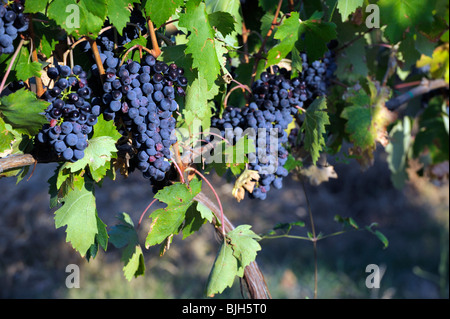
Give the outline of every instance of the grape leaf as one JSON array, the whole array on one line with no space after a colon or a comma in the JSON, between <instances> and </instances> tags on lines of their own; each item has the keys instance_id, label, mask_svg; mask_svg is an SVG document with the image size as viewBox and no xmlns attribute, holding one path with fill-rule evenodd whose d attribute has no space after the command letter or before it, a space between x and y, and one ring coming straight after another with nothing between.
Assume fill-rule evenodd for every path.
<instances>
[{"instance_id":1,"label":"grape leaf","mask_svg":"<svg viewBox=\"0 0 450 319\"><path fill-rule=\"evenodd\" d=\"M197 5L192 0L186 3L186 9L185 13L180 15L179 22L179 26L187 28L191 33L188 38L187 46L185 52L187 54L191 54L193 59L193 65L207 82L207 89L211 89L215 85L214 83L221 70L221 65L217 55L214 38L216 33L210 25L204 2Z\"/></svg>"},{"instance_id":2,"label":"grape leaf","mask_svg":"<svg viewBox=\"0 0 450 319\"><path fill-rule=\"evenodd\" d=\"M50 0L27 0L27 3L25 7L24 13L32 13L43 12L45 9L47 5Z\"/></svg>"},{"instance_id":3,"label":"grape leaf","mask_svg":"<svg viewBox=\"0 0 450 319\"><path fill-rule=\"evenodd\" d=\"M145 270L144 256L140 245L138 235L134 226L134 224L129 215L125 213L121 213L118 217L120 224L113 226L109 232L110 242L117 248L124 248L121 259L125 264L123 268L125 278L130 281L133 277L137 277L144 274Z\"/></svg>"},{"instance_id":4,"label":"grape leaf","mask_svg":"<svg viewBox=\"0 0 450 319\"><path fill-rule=\"evenodd\" d=\"M91 35L95 36L102 29L107 13L107 5L106 0L81 0L77 1L73 0L53 0L48 7L48 17L52 19L70 35L77 37L80 37L84 35Z\"/></svg>"},{"instance_id":5,"label":"grape leaf","mask_svg":"<svg viewBox=\"0 0 450 319\"><path fill-rule=\"evenodd\" d=\"M45 23L40 21L36 21L35 22L33 18L33 35L34 45L39 48L40 52L45 56L49 57L55 49L58 42L58 27L55 22L51 20ZM37 19L41 19L45 20L45 15L41 14L33 15ZM28 7L28 1L27 3L27 9Z\"/></svg>"},{"instance_id":6,"label":"grape leaf","mask_svg":"<svg viewBox=\"0 0 450 319\"><path fill-rule=\"evenodd\" d=\"M363 0L338 0L337 4L337 8L339 11L341 15L342 21L343 23L349 16L349 15L355 12L357 8L362 6L363 4Z\"/></svg>"},{"instance_id":7,"label":"grape leaf","mask_svg":"<svg viewBox=\"0 0 450 319\"><path fill-rule=\"evenodd\" d=\"M227 233L227 237L231 242L230 244L233 250L233 256L238 260L238 264L237 275L241 277L243 276L245 267L255 260L257 253L257 251L261 250L261 247L257 241L261 239L260 237L250 230L251 226L249 225L240 225L233 230Z\"/></svg>"},{"instance_id":8,"label":"grape leaf","mask_svg":"<svg viewBox=\"0 0 450 319\"><path fill-rule=\"evenodd\" d=\"M0 112L3 116L3 120L11 125L17 132L32 136L37 134L44 124L48 122L43 113L50 103L37 99L35 94L23 88L14 93L5 96L0 99Z\"/></svg>"},{"instance_id":9,"label":"grape leaf","mask_svg":"<svg viewBox=\"0 0 450 319\"><path fill-rule=\"evenodd\" d=\"M15 78L18 80L26 80L32 77L41 77L41 71L42 65L38 62L31 62L30 52L26 46L22 46L19 54L14 64L13 69L15 72Z\"/></svg>"},{"instance_id":10,"label":"grape leaf","mask_svg":"<svg viewBox=\"0 0 450 319\"><path fill-rule=\"evenodd\" d=\"M152 246L163 242L168 237L179 232L178 231L180 226L184 220L186 212L193 203L193 199L201 190L201 182L195 179L190 182L189 189L187 185L180 183L175 183L160 190L154 197L167 204L166 208L156 210L151 215L152 221L148 235L145 243L146 247Z\"/></svg>"},{"instance_id":11,"label":"grape leaf","mask_svg":"<svg viewBox=\"0 0 450 319\"><path fill-rule=\"evenodd\" d=\"M305 145L305 148L311 155L312 160L315 165L320 155L320 151L322 150L325 145L325 140L323 135L326 131L325 126L330 124L329 118L325 108L327 108L326 101L325 97L319 97L307 108L306 112L306 116L301 128L301 132L305 132L305 137L304 141Z\"/></svg>"},{"instance_id":12,"label":"grape leaf","mask_svg":"<svg viewBox=\"0 0 450 319\"><path fill-rule=\"evenodd\" d=\"M224 289L232 286L235 278L238 271L238 264L237 260L233 254L234 253L232 247L224 241L221 246L214 263L207 282L206 293L205 291L206 296L213 297L217 293L222 293Z\"/></svg>"},{"instance_id":13,"label":"grape leaf","mask_svg":"<svg viewBox=\"0 0 450 319\"><path fill-rule=\"evenodd\" d=\"M398 122L392 129L390 132L389 137L390 142L386 147L388 165L391 172L391 180L394 186L399 189L403 188L405 181L409 178L406 171L407 161L407 157L411 144L411 123L409 117L405 116L403 120Z\"/></svg>"},{"instance_id":14,"label":"grape leaf","mask_svg":"<svg viewBox=\"0 0 450 319\"><path fill-rule=\"evenodd\" d=\"M336 26L334 23L321 21L323 13L314 13L308 20L304 21L300 24L299 35L300 39L304 34L304 40L298 41L296 43L296 48L301 52L306 51L309 60L313 61L321 58L328 49L327 45L331 40L335 39L337 35L336 30Z\"/></svg>"},{"instance_id":15,"label":"grape leaf","mask_svg":"<svg viewBox=\"0 0 450 319\"><path fill-rule=\"evenodd\" d=\"M113 122L104 120L103 115L99 115L97 124L93 128L94 132L92 137L88 141L88 146L85 150L85 155L82 159L72 163L66 163L66 167L70 169L71 172L76 172L84 168L88 165L91 172L97 171L96 175L98 179L98 169L108 163L117 151L115 144L116 142L121 136L117 131Z\"/></svg>"},{"instance_id":16,"label":"grape leaf","mask_svg":"<svg viewBox=\"0 0 450 319\"><path fill-rule=\"evenodd\" d=\"M300 27L299 12L292 12L290 17L283 20L283 22L278 28L274 36L275 39L280 40L280 42L269 50L267 60L267 67L278 63L290 53L293 49L298 38Z\"/></svg>"},{"instance_id":17,"label":"grape leaf","mask_svg":"<svg viewBox=\"0 0 450 319\"><path fill-rule=\"evenodd\" d=\"M202 215L197 207L200 203L198 201L197 203L190 206L186 212L185 218L185 222L184 222L182 231L183 235L183 239L184 239L191 235L200 229L202 225L206 222L206 220Z\"/></svg>"},{"instance_id":18,"label":"grape leaf","mask_svg":"<svg viewBox=\"0 0 450 319\"><path fill-rule=\"evenodd\" d=\"M429 23L433 20L434 1L428 2L430 1L412 0L380 0L377 4L380 9L380 14L381 22L386 25L385 34L392 44L394 44L402 40L405 32L410 28L414 28L418 25Z\"/></svg>"},{"instance_id":19,"label":"grape leaf","mask_svg":"<svg viewBox=\"0 0 450 319\"><path fill-rule=\"evenodd\" d=\"M156 28L158 28L168 20L175 12L177 8L184 4L184 0L146 0L144 4L145 11L147 16L149 16L152 21L155 25Z\"/></svg>"},{"instance_id":20,"label":"grape leaf","mask_svg":"<svg viewBox=\"0 0 450 319\"><path fill-rule=\"evenodd\" d=\"M208 97L211 98L214 93L208 92L207 87L207 82L205 78L199 73L198 77L189 85L186 91L185 108L183 112L185 118L186 124L190 129L196 120L200 122L200 124L205 131L209 129L210 125L210 119L212 115L212 111L208 104Z\"/></svg>"},{"instance_id":21,"label":"grape leaf","mask_svg":"<svg viewBox=\"0 0 450 319\"><path fill-rule=\"evenodd\" d=\"M236 47L239 45L237 35L242 33L242 17L240 11L240 0L206 0L205 3L207 12L211 14L211 13L218 12L226 13L230 14L234 21L233 30L230 34L227 35L223 34L225 43L230 44Z\"/></svg>"},{"instance_id":22,"label":"grape leaf","mask_svg":"<svg viewBox=\"0 0 450 319\"><path fill-rule=\"evenodd\" d=\"M2 118L0 116L0 154L6 150L11 148L11 143L14 139L14 136L6 126L6 125ZM0 157L2 157L1 154Z\"/></svg>"},{"instance_id":23,"label":"grape leaf","mask_svg":"<svg viewBox=\"0 0 450 319\"><path fill-rule=\"evenodd\" d=\"M69 190L67 194L60 199L63 204L64 205L55 212L55 224L56 228L67 226L66 231L67 235L65 240L72 243L73 248L79 252L81 256L84 256L95 240L95 236L99 232L98 227L93 182L86 180L86 181L81 190L77 188Z\"/></svg>"},{"instance_id":24,"label":"grape leaf","mask_svg":"<svg viewBox=\"0 0 450 319\"><path fill-rule=\"evenodd\" d=\"M211 13L208 15L208 19L210 23L211 26L215 27L218 31L222 33L223 36L226 36L230 34L234 31L234 27L235 21L234 17L229 13L220 11L216 11L216 12Z\"/></svg>"},{"instance_id":25,"label":"grape leaf","mask_svg":"<svg viewBox=\"0 0 450 319\"><path fill-rule=\"evenodd\" d=\"M129 7L133 2L136 2L136 0L107 0L108 18L110 22L114 25L118 33L122 35L123 30L126 26L129 21L131 14Z\"/></svg>"}]
</instances>

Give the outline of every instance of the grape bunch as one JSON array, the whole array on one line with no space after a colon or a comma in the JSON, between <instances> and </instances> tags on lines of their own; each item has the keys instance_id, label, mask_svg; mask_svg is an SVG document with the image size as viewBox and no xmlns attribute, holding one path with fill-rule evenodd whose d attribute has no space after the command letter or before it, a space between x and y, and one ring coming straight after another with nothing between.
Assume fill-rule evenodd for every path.
<instances>
[{"instance_id":1,"label":"grape bunch","mask_svg":"<svg viewBox=\"0 0 450 319\"><path fill-rule=\"evenodd\" d=\"M308 64L306 55L302 54L304 72L292 80L290 72L275 65L262 72L259 79L253 84L251 102L248 107L242 109L229 107L224 112L221 117L212 117L212 126L220 130L222 137L234 144L245 134L255 142L256 152L248 154L249 163L248 168L257 171L260 178L249 197L263 200L267 198L267 193L271 188L282 189L283 178L287 176L288 172L284 167L288 157L287 144L296 138L295 133L299 133L295 129L291 131L292 136L288 136L286 130L298 112L299 108L306 109L316 97L325 94L328 82L334 71L330 66L333 62L331 55L327 54L323 60L314 61L311 65Z\"/></svg>"},{"instance_id":2,"label":"grape bunch","mask_svg":"<svg viewBox=\"0 0 450 319\"><path fill-rule=\"evenodd\" d=\"M256 103L252 102L248 107L242 109L240 108L227 107L221 118L213 117L211 125L221 131L222 137L228 140L231 144L235 144L245 133L254 143L256 152L248 154L249 165L248 168L258 172L260 176L259 182L250 195L251 198L266 199L268 191L273 187L277 189L281 189L283 177L287 176L288 172L283 166L286 163L288 155L287 151L282 145L287 142L287 132L281 128L285 126L285 120L280 112L275 112L276 114L259 109Z\"/></svg>"},{"instance_id":3,"label":"grape bunch","mask_svg":"<svg viewBox=\"0 0 450 319\"><path fill-rule=\"evenodd\" d=\"M90 101L92 92L88 85L86 77L86 73L80 66L76 65L72 69L68 66L50 67L47 72L48 77L54 81L55 85L46 91L41 98L51 103L46 110L45 114L50 123L44 125L42 129L37 136L37 141L50 146L57 156L61 156L64 160L74 162L84 157L84 151L88 145L88 136L92 131L94 126L97 122L101 110L99 105L91 105Z\"/></svg>"},{"instance_id":4,"label":"grape bunch","mask_svg":"<svg viewBox=\"0 0 450 319\"><path fill-rule=\"evenodd\" d=\"M290 79L290 74L286 69L282 69L275 65L261 73L260 78L252 85L253 101L257 104L258 108L266 113L271 113L278 119L278 123L285 129L292 120L292 115L295 115L298 111L299 106L303 108L309 96L306 83L299 78Z\"/></svg>"},{"instance_id":5,"label":"grape bunch","mask_svg":"<svg viewBox=\"0 0 450 319\"><path fill-rule=\"evenodd\" d=\"M106 70L106 79L103 86L104 93L101 99L105 106L103 113L106 120L115 120L123 125L121 134L131 139L137 155L131 159L131 169L136 168L143 172L144 177L150 179L152 183L163 181L171 166L169 162L171 155L170 147L176 142L175 130L176 120L172 115L178 108L178 104L175 99L176 94L184 94L183 87L187 85L187 79L183 76L185 71L174 64L168 65L155 59L155 57L149 54L143 57L141 63L129 60L118 68L111 64Z\"/></svg>"},{"instance_id":6,"label":"grape bunch","mask_svg":"<svg viewBox=\"0 0 450 319\"><path fill-rule=\"evenodd\" d=\"M5 54L12 54L14 51L13 41L17 38L19 33L28 30L29 25L29 21L28 17L24 13L24 0L16 0L13 2L9 2L6 0L0 0L0 55Z\"/></svg>"},{"instance_id":7,"label":"grape bunch","mask_svg":"<svg viewBox=\"0 0 450 319\"><path fill-rule=\"evenodd\" d=\"M308 99L312 100L319 96L326 95L327 88L329 87L331 79L334 77L334 73L337 68L334 57L332 51L327 51L323 59L313 61L312 63L308 63L308 58L306 53L301 53L302 65L302 72L299 78L306 84L308 95Z\"/></svg>"}]
</instances>

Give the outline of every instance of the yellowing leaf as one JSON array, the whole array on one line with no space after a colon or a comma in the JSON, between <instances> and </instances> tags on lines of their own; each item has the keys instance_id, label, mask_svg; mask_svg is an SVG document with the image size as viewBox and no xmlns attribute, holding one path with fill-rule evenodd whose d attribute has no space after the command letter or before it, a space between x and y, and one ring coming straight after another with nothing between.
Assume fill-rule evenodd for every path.
<instances>
[{"instance_id":1,"label":"yellowing leaf","mask_svg":"<svg viewBox=\"0 0 450 319\"><path fill-rule=\"evenodd\" d=\"M233 188L232 194L237 200L239 203L245 196L245 190L246 190L250 193L252 193L256 182L259 180L259 175L257 171L251 170L246 169L239 177L236 181L235 184Z\"/></svg>"}]
</instances>

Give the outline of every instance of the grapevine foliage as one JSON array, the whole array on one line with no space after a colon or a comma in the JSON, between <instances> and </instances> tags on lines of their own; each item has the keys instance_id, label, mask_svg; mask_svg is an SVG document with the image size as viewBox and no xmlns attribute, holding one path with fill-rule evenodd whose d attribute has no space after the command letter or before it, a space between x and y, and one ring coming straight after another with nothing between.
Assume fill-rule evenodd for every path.
<instances>
[{"instance_id":1,"label":"grapevine foliage","mask_svg":"<svg viewBox=\"0 0 450 319\"><path fill-rule=\"evenodd\" d=\"M213 223L223 240L208 280L206 294L211 297L232 285L236 276L243 277L245 267L255 261L261 238L246 224L225 232L223 209L217 196L218 209L202 200L202 189L209 183L205 175L213 170L221 175L229 171L235 176L233 194L238 201L271 199L270 188L281 189L285 177L291 174L306 178L315 186L337 176L325 157L355 158L364 169L372 165L377 146L385 147L393 184L400 188L407 182L409 169L420 166L420 173L439 181L448 178L448 84L449 80L448 5L445 1L384 0L378 2L372 12L364 1L339 0L302 2L275 0L172 0L0 0L0 177L16 177L20 182L26 175L30 166L4 166L21 155L31 155L35 163L57 162L58 166L49 182L50 207L55 209L55 228L66 227L67 241L84 257L92 259L110 243L123 250L124 274L127 280L145 273L144 255L135 224L128 213L120 212L117 225L109 227L101 220L101 207L96 206L95 195L106 176L114 180L118 173L127 176L137 170L149 181L156 199L168 206L150 213L151 225L145 241L146 249L159 244L161 255L169 248L175 235L182 233L183 239L195 233L206 222ZM380 232L369 228L386 246L388 241Z\"/></svg>"}]
</instances>

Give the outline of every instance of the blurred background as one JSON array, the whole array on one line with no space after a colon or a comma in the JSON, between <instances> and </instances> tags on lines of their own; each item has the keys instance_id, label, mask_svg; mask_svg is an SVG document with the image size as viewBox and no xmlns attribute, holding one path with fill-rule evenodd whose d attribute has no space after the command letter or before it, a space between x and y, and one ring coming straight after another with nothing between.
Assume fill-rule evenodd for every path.
<instances>
[{"instance_id":1,"label":"blurred background","mask_svg":"<svg viewBox=\"0 0 450 319\"><path fill-rule=\"evenodd\" d=\"M306 189L318 233L328 234L341 230L343 226L334 221L334 216L351 217L361 227L376 222L379 230L389 239L389 247L383 250L383 244L372 234L366 231L353 231L318 242L318 298L448 298L449 210L448 182L437 185L413 175L405 190L396 190L391 183L384 153L379 152L374 166L362 173L357 163L352 161L348 163L331 162L339 177L316 187L308 185ZM40 164L29 181L25 180L16 185L15 179L0 179L0 298L204 298L205 285L219 247L219 243L212 226L206 223L198 233L182 240L180 235L175 237L170 249L162 258L156 247L144 251L146 266L145 275L128 282L122 272L121 252L109 244L107 252L100 251L95 259L87 262L65 240L65 229L55 229L52 210L50 210L47 180L51 177L56 166L52 164ZM265 233L278 223L304 221L306 225L294 233L305 236L310 227L305 194L299 182L288 178L282 190L271 190L266 201L246 199L238 204L231 194L233 185L213 174L208 177L218 191L226 214L234 225L249 224L257 234ZM265 277L273 298L312 298L314 286L314 250L311 242L296 239L282 238L262 240L257 261ZM150 185L140 174L134 174L127 179L119 175L115 181L106 179L102 187L96 190L97 206L100 218L110 227L117 223L116 215L121 212L129 213L136 226L142 213L153 198ZM365 285L367 264L377 264L382 270L380 289L368 289ZM67 289L65 285L67 264L78 264L81 273L80 288ZM237 279L234 286L215 298L241 298L240 286ZM149 211L139 229L142 246L149 228ZM152 210L163 206L153 205Z\"/></svg>"}]
</instances>

